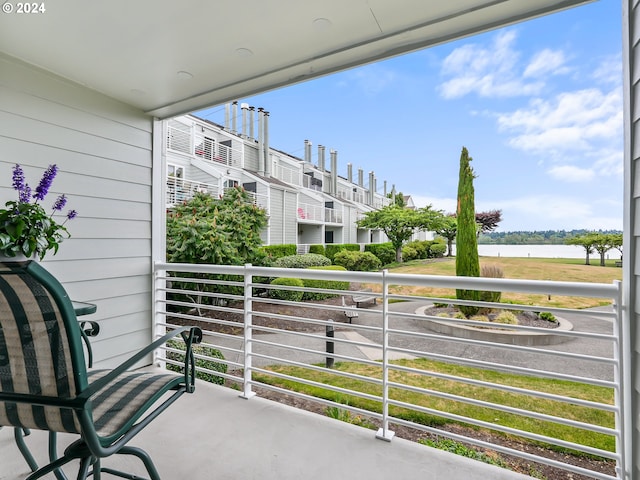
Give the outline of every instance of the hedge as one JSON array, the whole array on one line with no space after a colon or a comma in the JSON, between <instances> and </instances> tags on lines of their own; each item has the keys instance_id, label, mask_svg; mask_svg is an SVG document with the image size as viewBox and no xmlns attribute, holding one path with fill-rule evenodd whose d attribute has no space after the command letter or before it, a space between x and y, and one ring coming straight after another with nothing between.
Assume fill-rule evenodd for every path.
<instances>
[{"instance_id":1,"label":"hedge","mask_svg":"<svg viewBox=\"0 0 640 480\"><path fill-rule=\"evenodd\" d=\"M282 268L306 268L314 266L326 266L331 264L331 260L324 256L312 253L300 255L292 255L279 258L274 261L272 265L273 267Z\"/></svg>"},{"instance_id":2,"label":"hedge","mask_svg":"<svg viewBox=\"0 0 640 480\"><path fill-rule=\"evenodd\" d=\"M336 290L349 290L350 282L346 281L321 280L315 279L304 279L303 282L305 288L312 288ZM304 292L302 299L305 300L321 300L338 296L341 294L336 294L313 292ZM327 266L309 267L309 269L325 270L346 271L344 267L336 265Z\"/></svg>"},{"instance_id":3,"label":"hedge","mask_svg":"<svg viewBox=\"0 0 640 480\"><path fill-rule=\"evenodd\" d=\"M325 255L333 262L335 255L339 252L343 250L356 251L360 251L360 245L356 244L327 244L325 248Z\"/></svg>"},{"instance_id":4,"label":"hedge","mask_svg":"<svg viewBox=\"0 0 640 480\"><path fill-rule=\"evenodd\" d=\"M195 363L196 367L205 368L212 371L223 373L227 373L228 365L225 363L207 359L196 358ZM223 354L218 350L214 348L195 344L191 346L194 354L221 359L225 358ZM196 378L216 384L223 385L225 381L223 377L200 371L196 371ZM167 346L174 349L180 350L184 352L186 348L184 341L174 340L168 340ZM184 353L180 353L168 351L166 353L167 359L184 363ZM184 368L183 366L166 363L167 370L182 373Z\"/></svg>"}]
</instances>

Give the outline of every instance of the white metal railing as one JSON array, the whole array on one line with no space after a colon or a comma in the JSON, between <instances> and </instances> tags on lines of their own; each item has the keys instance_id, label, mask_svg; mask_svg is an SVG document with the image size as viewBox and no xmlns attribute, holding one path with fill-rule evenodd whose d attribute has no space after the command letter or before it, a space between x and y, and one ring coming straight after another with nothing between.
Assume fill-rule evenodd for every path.
<instances>
[{"instance_id":1,"label":"white metal railing","mask_svg":"<svg viewBox=\"0 0 640 480\"><path fill-rule=\"evenodd\" d=\"M288 167L276 162L273 166L273 176L278 179L284 182L294 185L300 186L301 182L300 179L301 173L299 169Z\"/></svg>"},{"instance_id":2,"label":"white metal railing","mask_svg":"<svg viewBox=\"0 0 640 480\"><path fill-rule=\"evenodd\" d=\"M169 206L189 200L197 193L208 193L214 196L218 196L219 192L218 186L201 182L192 181L174 177L167 177L167 181L166 202Z\"/></svg>"},{"instance_id":3,"label":"white metal railing","mask_svg":"<svg viewBox=\"0 0 640 480\"><path fill-rule=\"evenodd\" d=\"M212 162L228 166L238 167L242 167L242 152L238 150L234 149L215 140L201 135L196 135L195 138L194 155L199 158Z\"/></svg>"},{"instance_id":4,"label":"white metal railing","mask_svg":"<svg viewBox=\"0 0 640 480\"><path fill-rule=\"evenodd\" d=\"M173 124L168 126L167 135L167 148L176 152L191 155L193 150L191 129L189 126L176 122L172 122Z\"/></svg>"},{"instance_id":5,"label":"white metal railing","mask_svg":"<svg viewBox=\"0 0 640 480\"><path fill-rule=\"evenodd\" d=\"M343 219L343 211L341 206L339 209L325 208L325 216L324 221L330 223L342 223Z\"/></svg>"},{"instance_id":6,"label":"white metal railing","mask_svg":"<svg viewBox=\"0 0 640 480\"><path fill-rule=\"evenodd\" d=\"M304 220L324 222L324 211L325 207L322 205L316 205L307 203L299 202L297 209L297 216L298 220Z\"/></svg>"},{"instance_id":7,"label":"white metal railing","mask_svg":"<svg viewBox=\"0 0 640 480\"><path fill-rule=\"evenodd\" d=\"M229 373L220 375L241 384L245 398L252 397L254 385L293 395L305 395L256 381L255 375L269 375L316 386L342 396L372 400L381 406L374 412L346 404L314 398L318 402L372 417L379 423L378 438L390 440L393 435L390 424L403 425L571 472L603 480L629 478L631 458L624 429L629 423L630 405L624 401L630 381L630 353L624 350L629 327L623 323L619 284L598 284L396 274L384 272L349 272L240 266L223 266L156 263L155 268L155 319L159 330L173 327L173 318L181 323L196 322L205 327L206 345L222 351L230 370L243 373L241 377ZM297 287L276 286L255 281L279 277L350 282L372 288L379 305L365 310L352 304L284 301L269 297L273 288L296 291ZM613 307L584 310L470 301L398 294L399 287L460 289L608 299ZM421 414L513 436L532 442L600 457L616 464L616 471L602 473L538 454L539 448L520 450L450 432L411 419ZM507 310L535 312L547 311L561 319L569 319L574 328L545 329L531 326L509 325L487 330L487 322L444 318L423 313L434 302ZM612 400L587 399L534 387L493 382L491 372L507 372L519 376L594 386L613 392ZM375 386L375 393L350 387L339 387L270 370L271 365L293 365L318 374L326 372L359 383ZM338 323L354 334L331 337L334 353L327 353L324 329L333 329L337 322L295 315L294 307L303 305L311 309L335 311L335 321L346 322L346 311L360 315L352 324ZM577 441L537 432L540 422L594 432L616 445L612 448L581 444ZM453 401L475 406L482 410L532 419L538 424L522 429L502 425L495 417L471 418L445 409ZM428 388L398 381L398 373L468 386L470 394L446 392L435 385ZM399 356L474 368L479 374L468 377L453 373L436 372L418 362L392 361ZM320 365L326 358L369 366L380 373L364 376ZM529 400L510 405L476 398L472 391L476 387ZM441 408L427 407L399 399L398 391L446 400ZM573 420L571 412L585 407L610 418L601 424ZM278 329L264 322L265 316L320 330L315 332ZM364 291L304 288L302 292L333 292L353 299ZM536 400L553 402L555 413L542 413L535 408ZM261 304L282 305L280 313L261 313ZM413 412L413 416L397 416L398 407ZM194 306L194 288L201 302ZM227 327L236 327L240 332L233 335ZM237 321L222 316L235 313ZM378 355L362 355L373 349Z\"/></svg>"}]
</instances>

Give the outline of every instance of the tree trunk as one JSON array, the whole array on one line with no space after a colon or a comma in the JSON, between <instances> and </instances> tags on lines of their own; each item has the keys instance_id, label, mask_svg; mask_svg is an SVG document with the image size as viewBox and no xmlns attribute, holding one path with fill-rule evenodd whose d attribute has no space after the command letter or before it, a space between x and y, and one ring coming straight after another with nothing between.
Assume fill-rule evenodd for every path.
<instances>
[{"instance_id":1,"label":"tree trunk","mask_svg":"<svg viewBox=\"0 0 640 480\"><path fill-rule=\"evenodd\" d=\"M401 263L402 263L402 246L396 248L396 262Z\"/></svg>"},{"instance_id":2,"label":"tree trunk","mask_svg":"<svg viewBox=\"0 0 640 480\"><path fill-rule=\"evenodd\" d=\"M452 245L453 239L448 239L448 245L447 243L448 249L448 251L447 256L450 257L452 256Z\"/></svg>"},{"instance_id":3,"label":"tree trunk","mask_svg":"<svg viewBox=\"0 0 640 480\"><path fill-rule=\"evenodd\" d=\"M590 260L589 256L590 252L588 248L586 251L586 260L585 265L590 265Z\"/></svg>"}]
</instances>

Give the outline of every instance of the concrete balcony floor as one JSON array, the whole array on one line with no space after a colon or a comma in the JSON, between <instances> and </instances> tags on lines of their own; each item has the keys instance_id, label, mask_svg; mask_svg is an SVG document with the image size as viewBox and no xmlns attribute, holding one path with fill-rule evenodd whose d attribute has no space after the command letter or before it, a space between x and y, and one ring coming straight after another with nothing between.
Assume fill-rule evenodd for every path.
<instances>
[{"instance_id":1,"label":"concrete balcony floor","mask_svg":"<svg viewBox=\"0 0 640 480\"><path fill-rule=\"evenodd\" d=\"M503 469L397 438L389 442L376 439L373 431L257 397L247 400L238 397L239 392L199 381L195 394L185 395L130 442L148 451L163 479L278 480L376 479L467 480L523 480L529 478ZM25 478L29 471L14 442L12 429L3 427L0 431L0 480L16 480ZM143 476L146 472L137 459L126 456L115 456L104 461L104 465L111 466ZM40 465L46 463L47 433L35 431L26 440ZM64 470L70 479L76 477L77 461ZM74 436L62 436L59 440L59 452Z\"/></svg>"}]
</instances>

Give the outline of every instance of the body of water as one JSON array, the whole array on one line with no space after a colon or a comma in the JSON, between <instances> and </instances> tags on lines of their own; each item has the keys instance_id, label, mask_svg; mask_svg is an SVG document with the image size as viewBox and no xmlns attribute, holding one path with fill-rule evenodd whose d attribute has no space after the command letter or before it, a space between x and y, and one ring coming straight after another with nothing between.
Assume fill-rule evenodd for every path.
<instances>
[{"instance_id":1,"label":"body of water","mask_svg":"<svg viewBox=\"0 0 640 480\"><path fill-rule=\"evenodd\" d=\"M543 258L585 258L586 253L584 247L570 245L484 245L478 245L478 251L480 256L500 257L526 257ZM621 256L620 252L616 249L611 249L605 254L605 258L619 260ZM591 259L599 261L599 254L595 253L590 255ZM455 254L455 244L453 250Z\"/></svg>"}]
</instances>

